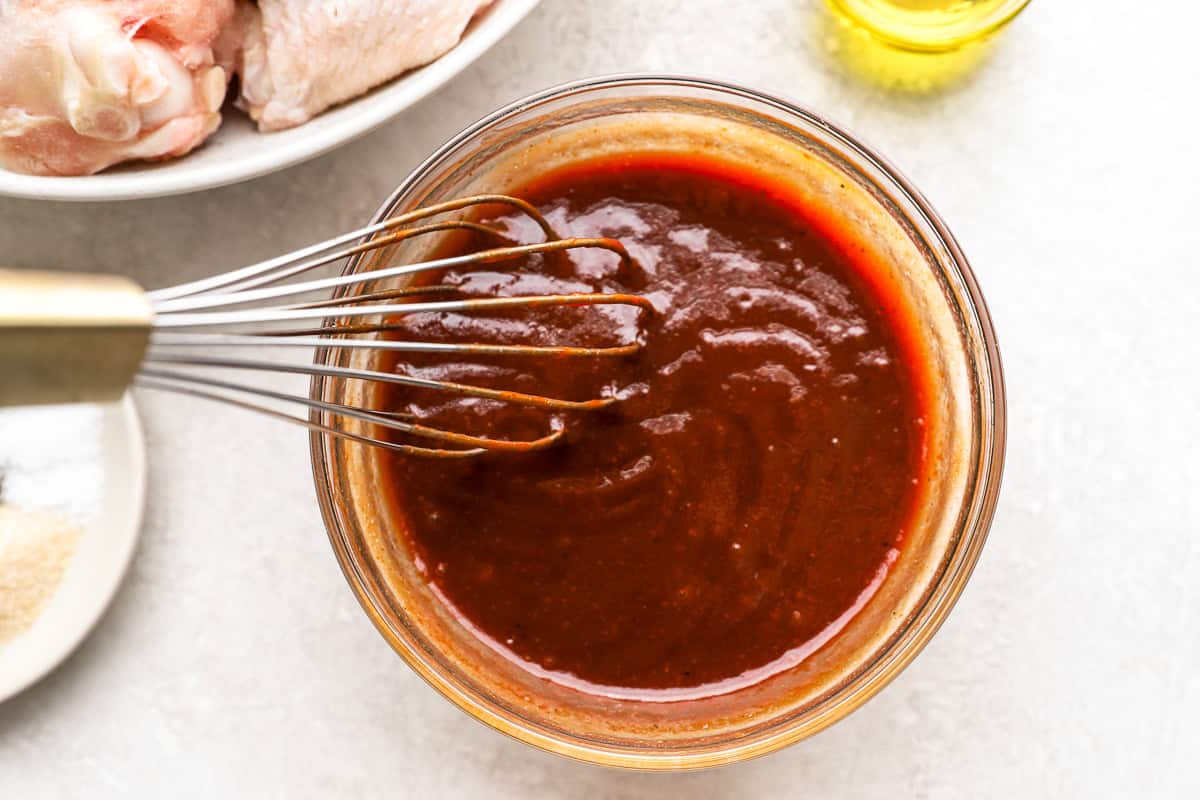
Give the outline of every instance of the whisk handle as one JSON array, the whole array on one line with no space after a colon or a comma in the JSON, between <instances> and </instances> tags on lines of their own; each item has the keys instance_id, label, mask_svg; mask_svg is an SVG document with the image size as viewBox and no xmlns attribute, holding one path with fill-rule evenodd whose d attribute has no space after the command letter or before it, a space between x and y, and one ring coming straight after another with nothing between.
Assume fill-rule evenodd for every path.
<instances>
[{"instance_id":1,"label":"whisk handle","mask_svg":"<svg viewBox=\"0 0 1200 800\"><path fill-rule=\"evenodd\" d=\"M0 406L107 401L119 399L129 385L144 356L151 331L154 315L143 289L131 280L117 276L0 269Z\"/></svg>"}]
</instances>

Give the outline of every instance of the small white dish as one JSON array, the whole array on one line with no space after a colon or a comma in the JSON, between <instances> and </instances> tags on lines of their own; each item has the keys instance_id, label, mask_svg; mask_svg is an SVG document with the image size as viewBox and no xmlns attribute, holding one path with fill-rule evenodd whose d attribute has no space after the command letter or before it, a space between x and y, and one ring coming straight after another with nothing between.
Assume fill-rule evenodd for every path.
<instances>
[{"instance_id":1,"label":"small white dish","mask_svg":"<svg viewBox=\"0 0 1200 800\"><path fill-rule=\"evenodd\" d=\"M162 162L140 162L117 167L94 176L52 177L23 175L0 169L0 195L33 199L68 201L106 201L138 199L186 193L249 180L318 156L375 129L446 83L486 52L537 6L540 0L498 0L472 23L457 46L432 63L409 72L363 96L329 110L305 124L289 130L263 134L240 112L226 112L221 129L202 147L185 157Z\"/></svg>"},{"instance_id":2,"label":"small white dish","mask_svg":"<svg viewBox=\"0 0 1200 800\"><path fill-rule=\"evenodd\" d=\"M57 590L29 629L0 645L0 702L26 689L57 666L80 645L107 609L123 579L134 555L142 524L146 482L145 448L141 425L130 394L117 404L36 409L46 420L67 419L74 430L47 437L46 446L71 459L71 473L87 477L87 486L63 485L64 481L29 484L22 494L38 510L62 510L81 526L82 533ZM0 441L0 461L6 458L4 444ZM6 408L0 415L20 413Z\"/></svg>"}]
</instances>

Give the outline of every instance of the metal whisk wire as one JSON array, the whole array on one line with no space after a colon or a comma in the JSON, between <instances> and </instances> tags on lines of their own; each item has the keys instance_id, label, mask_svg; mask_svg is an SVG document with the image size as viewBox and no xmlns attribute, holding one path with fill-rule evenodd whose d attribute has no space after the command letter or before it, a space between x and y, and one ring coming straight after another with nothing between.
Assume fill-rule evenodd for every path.
<instances>
[{"instance_id":1,"label":"metal whisk wire","mask_svg":"<svg viewBox=\"0 0 1200 800\"><path fill-rule=\"evenodd\" d=\"M580 248L601 248L617 254L626 269L633 263L621 242L609 238L561 238L539 210L519 198L489 194L456 199L405 213L297 251L230 272L147 293L155 315L149 347L135 381L138 386L213 399L299 424L337 437L415 455L457 458L475 456L490 451L525 452L551 446L565 433L558 427L537 438L518 440L480 436L423 425L404 414L356 407L193 372L206 369L301 374L317 379L357 380L414 387L559 411L597 409L615 402L611 397L571 400L386 372L315 363L298 365L277 360L213 356L212 349L259 347L390 351L482 355L561 357L614 357L631 355L642 347L638 340L615 346L550 346L412 341L360 337L400 329L390 318L412 313L447 312L482 313L551 307L632 306L644 313L654 310L647 299L628 293L592 293L449 299L458 288L437 283L354 293L362 285L452 268L501 263ZM497 246L467 254L295 282L289 281L314 270L422 235L463 230L497 239ZM467 219L421 222L438 215L496 203L509 206L536 221L546 241L513 245L500 230ZM424 446L350 431L332 424L334 418L354 420L440 445ZM243 397L249 396L308 408L308 417L289 414ZM201 347L203 354L183 351ZM321 299L302 299L317 293Z\"/></svg>"}]
</instances>

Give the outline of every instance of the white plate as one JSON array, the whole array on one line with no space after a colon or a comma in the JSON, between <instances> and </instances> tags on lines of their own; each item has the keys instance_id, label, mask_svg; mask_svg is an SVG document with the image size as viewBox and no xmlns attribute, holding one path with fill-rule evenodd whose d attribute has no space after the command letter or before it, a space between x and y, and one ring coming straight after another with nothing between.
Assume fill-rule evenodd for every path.
<instances>
[{"instance_id":1,"label":"white plate","mask_svg":"<svg viewBox=\"0 0 1200 800\"><path fill-rule=\"evenodd\" d=\"M97 175L76 177L27 176L0 170L0 195L37 199L72 201L102 201L135 199L185 193L244 181L310 159L369 132L442 86L487 51L538 5L539 0L498 0L474 21L458 45L433 63L408 73L359 98L328 111L308 123L289 130L262 135L241 112L227 111L221 129L200 149L180 159L155 163L143 162L121 166Z\"/></svg>"},{"instance_id":2,"label":"white plate","mask_svg":"<svg viewBox=\"0 0 1200 800\"><path fill-rule=\"evenodd\" d=\"M23 494L35 497L33 504L40 509L62 509L82 525L82 533L58 589L30 629L0 646L0 702L20 692L54 669L83 641L111 602L133 557L141 528L145 495L146 471L142 430L132 399L128 394L120 403L101 406L53 407L35 410L49 420L66 419L71 423L60 428L58 440L51 434L45 444L72 459L71 472L88 476L87 486L54 485L29 485ZM64 441L62 431L70 431L71 441ZM0 414L25 413L0 409ZM6 457L0 442L0 458Z\"/></svg>"}]
</instances>

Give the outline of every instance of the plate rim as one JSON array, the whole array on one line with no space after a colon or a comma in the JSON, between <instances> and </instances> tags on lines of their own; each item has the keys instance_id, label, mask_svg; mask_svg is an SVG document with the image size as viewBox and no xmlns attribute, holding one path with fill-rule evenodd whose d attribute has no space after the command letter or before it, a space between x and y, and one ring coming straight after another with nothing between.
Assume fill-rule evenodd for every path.
<instances>
[{"instance_id":1,"label":"plate rim","mask_svg":"<svg viewBox=\"0 0 1200 800\"><path fill-rule=\"evenodd\" d=\"M437 91L478 59L502 39L540 4L540 0L495 0L476 27L466 33L452 49L434 61L396 77L371 91L399 94L393 101L365 107L362 112L324 128L314 128L311 135L292 140L282 147L268 147L248 157L217 164L202 172L177 174L164 167L161 171L114 173L67 177L26 175L0 169L0 197L73 202L103 202L147 199L188 194L240 183L273 173L317 157L370 133ZM271 134L259 134L268 142ZM174 161L186 161L186 155ZM357 102L361 96L347 102Z\"/></svg>"},{"instance_id":2,"label":"plate rim","mask_svg":"<svg viewBox=\"0 0 1200 800\"><path fill-rule=\"evenodd\" d=\"M146 445L143 425L131 392L127 392L116 404L124 433L125 447L128 454L128 471L131 494L129 499L131 514L128 531L122 538L124 552L120 553L119 566L111 575L109 581L96 592L97 601L88 613L75 617L76 625L73 631L42 651L40 658L35 657L25 674L20 673L8 685L0 684L0 705L26 691L61 666L82 644L90 635L111 606L120 588L124 583L139 545L144 527L148 479Z\"/></svg>"}]
</instances>

